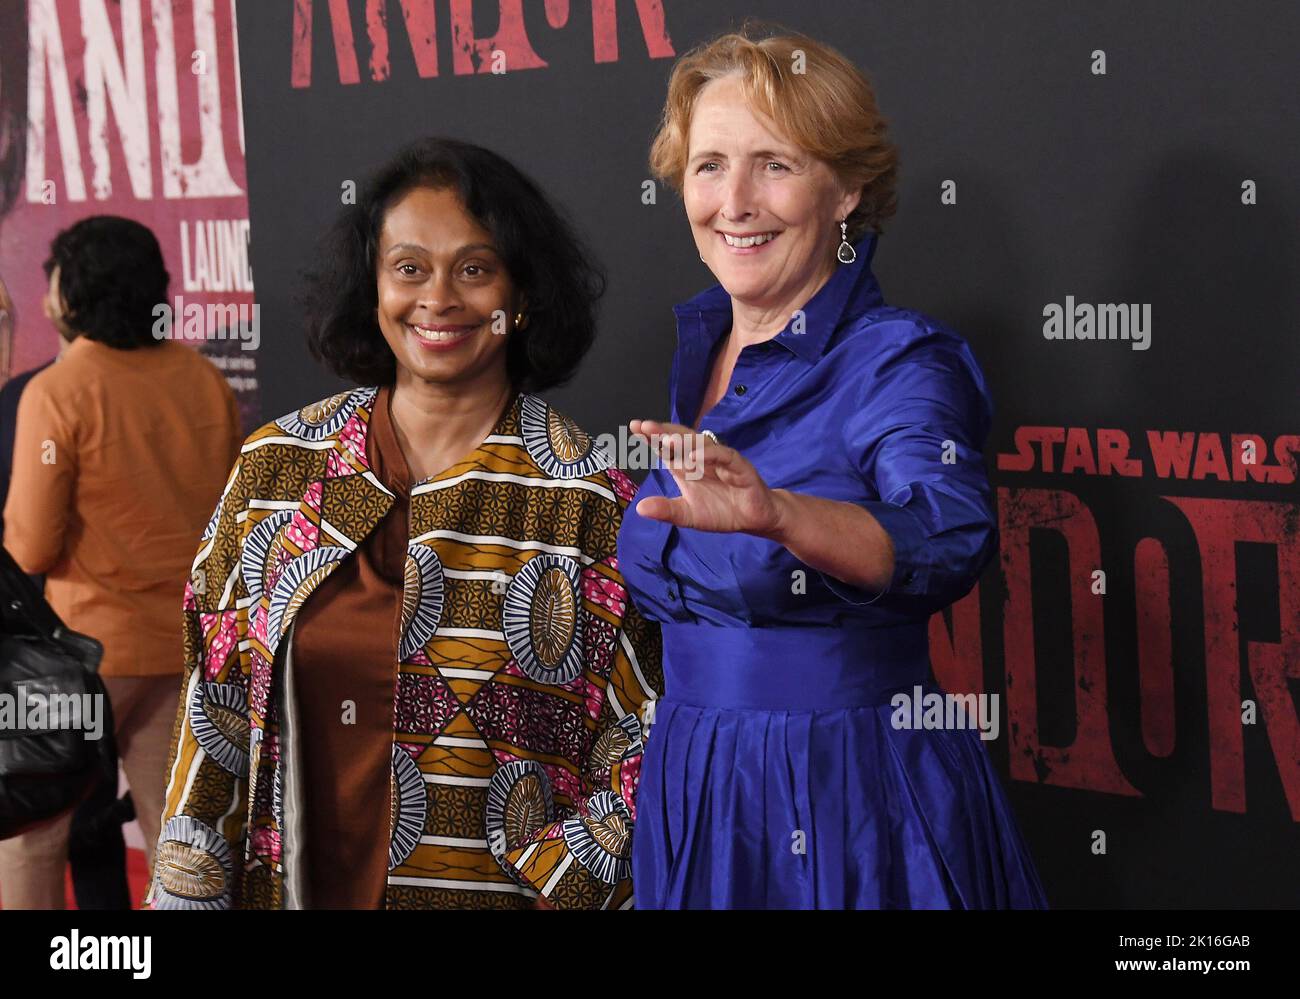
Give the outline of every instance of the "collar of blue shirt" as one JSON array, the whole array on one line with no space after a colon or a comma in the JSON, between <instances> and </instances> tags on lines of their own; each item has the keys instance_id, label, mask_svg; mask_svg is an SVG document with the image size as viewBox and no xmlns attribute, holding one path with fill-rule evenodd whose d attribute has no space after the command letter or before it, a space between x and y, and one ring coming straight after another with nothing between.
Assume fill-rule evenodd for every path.
<instances>
[{"instance_id":1,"label":"collar of blue shirt","mask_svg":"<svg viewBox=\"0 0 1300 999\"><path fill-rule=\"evenodd\" d=\"M797 356L813 364L822 356L841 321L883 304L883 295L870 266L878 241L875 233L866 233L855 244L856 258L852 264L838 264L833 275L804 306L801 331L794 316L773 342L781 344ZM716 343L730 328L732 313L731 296L718 283L687 301L674 306L678 330L679 346L692 346L691 354L701 351L707 357Z\"/></svg>"}]
</instances>

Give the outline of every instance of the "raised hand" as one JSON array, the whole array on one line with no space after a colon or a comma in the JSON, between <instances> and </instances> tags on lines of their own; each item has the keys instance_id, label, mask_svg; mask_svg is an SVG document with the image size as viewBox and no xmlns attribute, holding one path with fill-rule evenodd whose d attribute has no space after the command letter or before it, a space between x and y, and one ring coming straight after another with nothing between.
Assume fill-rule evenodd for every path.
<instances>
[{"instance_id":1,"label":"raised hand","mask_svg":"<svg viewBox=\"0 0 1300 999\"><path fill-rule=\"evenodd\" d=\"M697 530L716 532L741 532L767 536L779 528L783 511L780 492L769 488L752 464L737 451L679 424L633 419L628 425L631 433L649 441L677 484L682 496L675 498L655 496L639 500L635 509L642 516Z\"/></svg>"}]
</instances>

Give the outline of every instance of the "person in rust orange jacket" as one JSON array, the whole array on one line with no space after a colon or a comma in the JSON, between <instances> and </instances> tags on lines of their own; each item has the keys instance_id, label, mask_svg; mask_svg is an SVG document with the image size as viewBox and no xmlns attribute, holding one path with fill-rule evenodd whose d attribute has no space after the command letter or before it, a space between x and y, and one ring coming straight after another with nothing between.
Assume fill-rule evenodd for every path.
<instances>
[{"instance_id":1,"label":"person in rust orange jacket","mask_svg":"<svg viewBox=\"0 0 1300 999\"><path fill-rule=\"evenodd\" d=\"M68 627L98 639L105 647L100 669L109 695L120 756L131 790L149 858L153 856L163 804L166 763L184 659L178 604L189 577L195 536L201 531L238 454L242 436L236 399L220 370L191 346L157 336L156 307L167 302L169 277L157 239L147 227L126 218L99 216L82 220L56 236L44 268L51 281L43 309L64 342L58 361L32 378L19 403L11 484L4 511L6 547L25 572L46 574L46 598ZM7 908L62 908L70 812L30 832L0 842L0 902Z\"/></svg>"}]
</instances>

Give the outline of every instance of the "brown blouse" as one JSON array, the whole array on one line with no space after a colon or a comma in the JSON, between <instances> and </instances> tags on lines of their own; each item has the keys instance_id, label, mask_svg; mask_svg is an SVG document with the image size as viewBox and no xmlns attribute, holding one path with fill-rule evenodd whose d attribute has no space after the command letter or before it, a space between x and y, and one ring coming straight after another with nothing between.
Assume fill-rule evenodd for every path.
<instances>
[{"instance_id":1,"label":"brown blouse","mask_svg":"<svg viewBox=\"0 0 1300 999\"><path fill-rule=\"evenodd\" d=\"M307 904L312 908L383 909L388 867L394 714L403 586L409 529L409 471L393 428L389 407L392 386L383 386L377 395L367 437L367 456L374 474L397 498L392 509L356 550L317 588L299 612L294 629L295 693L310 752L303 753ZM354 703L356 711L345 714L344 701Z\"/></svg>"}]
</instances>

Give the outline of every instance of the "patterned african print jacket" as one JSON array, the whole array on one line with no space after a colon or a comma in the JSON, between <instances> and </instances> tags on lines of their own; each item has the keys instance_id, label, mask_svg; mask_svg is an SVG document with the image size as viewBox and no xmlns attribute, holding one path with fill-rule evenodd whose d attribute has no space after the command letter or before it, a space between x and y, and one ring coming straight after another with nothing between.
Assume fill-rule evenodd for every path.
<instances>
[{"instance_id":1,"label":"patterned african print jacket","mask_svg":"<svg viewBox=\"0 0 1300 999\"><path fill-rule=\"evenodd\" d=\"M630 849L645 719L663 688L658 627L637 615L617 566L616 541L622 514L637 488L578 427L538 397L520 392L490 436L466 460L413 487L400 635L390 815L381 817L390 846L384 905L390 908L530 907L539 892L558 908L631 907ZM301 758L312 736L294 726L292 631L295 615L316 587L355 550L396 501L368 467L365 447L374 387L345 392L268 423L248 437L201 540L184 596L185 680L170 752L167 797L147 904L155 908L293 908L310 906L295 853L302 845Z\"/></svg>"}]
</instances>

